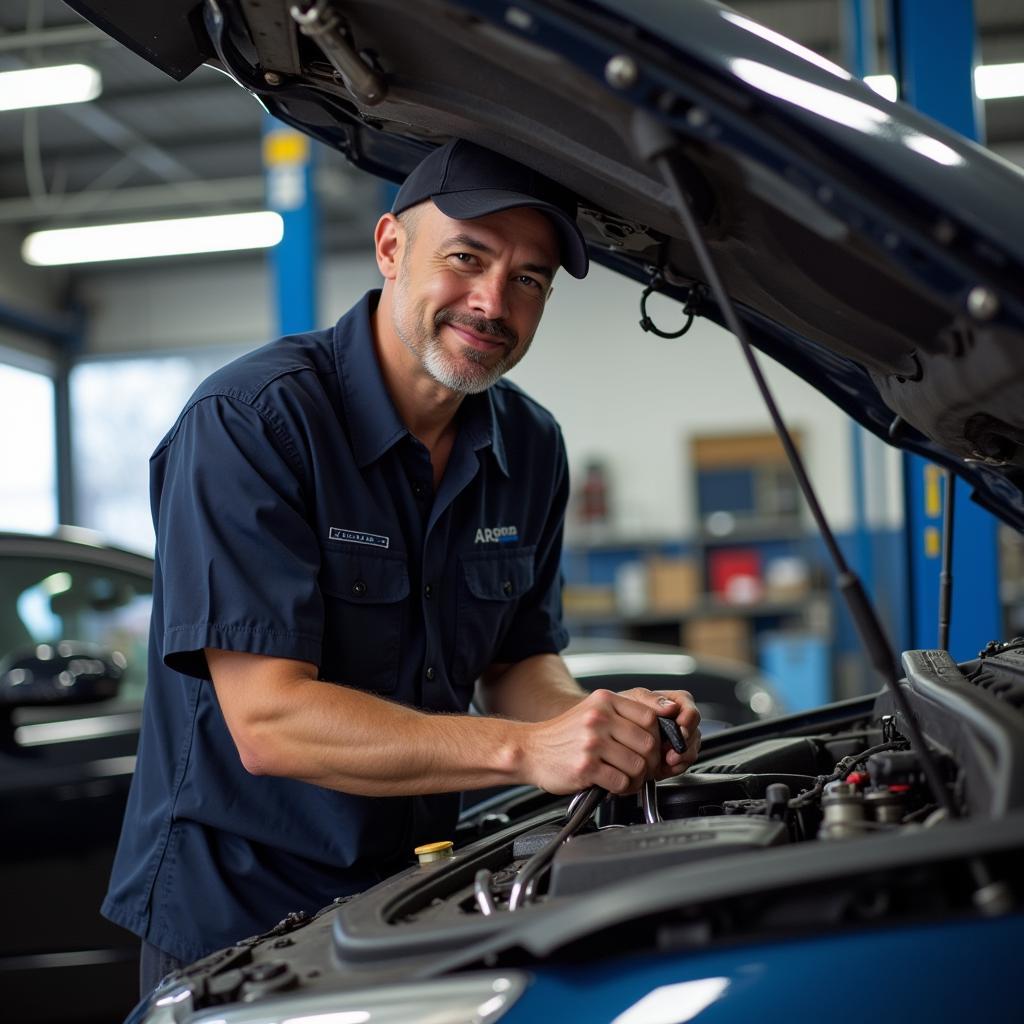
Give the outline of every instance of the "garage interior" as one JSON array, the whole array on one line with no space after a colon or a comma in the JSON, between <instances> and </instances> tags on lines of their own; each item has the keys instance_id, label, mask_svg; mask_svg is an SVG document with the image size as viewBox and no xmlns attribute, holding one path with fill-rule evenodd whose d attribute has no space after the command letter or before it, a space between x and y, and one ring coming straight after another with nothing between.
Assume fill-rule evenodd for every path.
<instances>
[{"instance_id":1,"label":"garage interior","mask_svg":"<svg viewBox=\"0 0 1024 1024\"><path fill-rule=\"evenodd\" d=\"M205 66L176 83L56 0L10 0L0 8L0 390L0 558L49 560L46 578L3 569L4 616L41 644L60 611L60 552L44 545L53 536L106 549L92 585L114 611L106 618L99 598L87 614L66 599L68 619L125 649L130 663L117 714L137 716L144 690L149 598L142 580L154 549L147 460L194 389L215 369L283 334L328 326L378 282L371 236L397 189L272 119L226 75ZM742 665L771 684L772 710L795 712L871 692L878 687L832 579L826 553L736 345L719 326L699 319L683 339L665 340L640 330L640 287L597 265L585 283L560 276L532 351L510 377L556 416L566 439L572 482L562 559L565 619L573 639L598 650L652 643L695 657ZM884 445L792 373L765 359L765 368L841 546L871 594L898 650L935 646L944 476L936 467ZM937 120L960 117L965 100L942 71L946 55L974 47L977 142L1024 169L1024 6L1017 0L973 0L974 40L926 39L916 57L922 109ZM994 639L1024 634L1024 544L992 516L962 500L959 551L971 579L959 589L948 650L956 659L975 657L979 633ZM734 0L738 12L895 94L893 43L887 0ZM258 248L124 258L124 241L74 257L73 238L56 239L47 251L38 233L92 226L260 213L282 211L284 239ZM95 96L87 101L25 108L1 90L4 73L75 64L96 70ZM37 865L13 876L18 893L2 917L12 923L42 882ZM47 941L40 928L0 949L0 958L35 954ZM655 296L649 312L671 331L682 320L679 305ZM53 717L21 721L22 740L42 743ZM103 755L111 773L133 764L130 746ZM61 866L99 876L109 864ZM995 85L994 68L1016 68Z\"/></svg>"}]
</instances>

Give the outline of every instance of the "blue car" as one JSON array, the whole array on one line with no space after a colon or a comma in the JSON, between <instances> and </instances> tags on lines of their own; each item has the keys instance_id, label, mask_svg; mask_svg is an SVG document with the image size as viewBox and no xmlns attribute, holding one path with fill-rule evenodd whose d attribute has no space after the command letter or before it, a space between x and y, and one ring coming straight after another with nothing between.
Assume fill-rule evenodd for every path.
<instances>
[{"instance_id":1,"label":"blue car","mask_svg":"<svg viewBox=\"0 0 1024 1024\"><path fill-rule=\"evenodd\" d=\"M812 384L875 435L957 473L984 506L1017 530L1024 527L1024 402L1024 176L908 107L884 100L845 72L711 0L552 0L505 5L482 0L303 0L294 6L234 0L129 5L111 0L75 0L71 6L177 79L207 61L229 74L276 115L382 177L399 181L431 147L457 135L502 151L572 188L581 198L580 222L594 260L728 328ZM979 658L957 664L945 650L906 650L896 673L875 614L850 576L839 573L884 684L878 694L716 732L688 773L624 799L589 790L570 800L521 789L468 809L451 844L421 851L421 861L366 892L237 943L168 978L132 1015L136 1024L313 1024L578 1021L629 1024L770 1020L1021 1020L1016 964L1024 939L1024 641L978 637Z\"/></svg>"}]
</instances>

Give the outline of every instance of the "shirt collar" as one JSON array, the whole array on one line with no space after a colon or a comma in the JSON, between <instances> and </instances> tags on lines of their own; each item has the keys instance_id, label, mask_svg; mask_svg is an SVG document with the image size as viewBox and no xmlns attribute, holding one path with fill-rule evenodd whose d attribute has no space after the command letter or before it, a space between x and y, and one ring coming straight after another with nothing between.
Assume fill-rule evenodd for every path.
<instances>
[{"instance_id":1,"label":"shirt collar","mask_svg":"<svg viewBox=\"0 0 1024 1024\"><path fill-rule=\"evenodd\" d=\"M371 326L371 316L380 297L380 291L376 289L370 291L337 322L334 331L334 354L353 454L360 469L377 459L409 432L401 421L385 386L376 355Z\"/></svg>"},{"instance_id":2,"label":"shirt collar","mask_svg":"<svg viewBox=\"0 0 1024 1024\"><path fill-rule=\"evenodd\" d=\"M489 446L497 464L506 478L509 474L503 437L495 406L492 387L481 393L473 395L467 395L460 410L460 431L466 435L466 441L475 451Z\"/></svg>"},{"instance_id":3,"label":"shirt collar","mask_svg":"<svg viewBox=\"0 0 1024 1024\"><path fill-rule=\"evenodd\" d=\"M373 342L371 319L380 297L380 289L372 289L339 320L334 329L334 353L353 453L357 463L361 468L378 459L397 442L408 434L386 389ZM505 476L509 476L505 446L492 395L493 388L479 394L466 396L459 413L460 432L464 433L466 442L475 450L489 446L499 467Z\"/></svg>"}]
</instances>

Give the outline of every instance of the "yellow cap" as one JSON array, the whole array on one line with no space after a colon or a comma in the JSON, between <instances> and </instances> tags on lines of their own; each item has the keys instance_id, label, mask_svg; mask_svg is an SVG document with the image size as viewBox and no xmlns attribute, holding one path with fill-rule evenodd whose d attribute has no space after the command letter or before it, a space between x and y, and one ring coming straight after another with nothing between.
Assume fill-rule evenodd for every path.
<instances>
[{"instance_id":1,"label":"yellow cap","mask_svg":"<svg viewBox=\"0 0 1024 1024\"><path fill-rule=\"evenodd\" d=\"M418 857L421 864L425 864L435 861L451 858L454 856L454 846L453 842L448 840L418 846L414 851Z\"/></svg>"}]
</instances>

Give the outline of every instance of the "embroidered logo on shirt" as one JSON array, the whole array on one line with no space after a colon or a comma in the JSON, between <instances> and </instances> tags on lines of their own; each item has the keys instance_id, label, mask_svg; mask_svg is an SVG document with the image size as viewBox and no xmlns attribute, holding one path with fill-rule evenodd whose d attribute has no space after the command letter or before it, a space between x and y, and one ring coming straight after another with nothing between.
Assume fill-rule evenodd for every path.
<instances>
[{"instance_id":1,"label":"embroidered logo on shirt","mask_svg":"<svg viewBox=\"0 0 1024 1024\"><path fill-rule=\"evenodd\" d=\"M390 542L390 537L359 531L330 527L329 532L329 539L334 540L380 547L388 549Z\"/></svg>"},{"instance_id":2,"label":"embroidered logo on shirt","mask_svg":"<svg viewBox=\"0 0 1024 1024\"><path fill-rule=\"evenodd\" d=\"M517 526L512 525L477 529L474 543L490 543L513 544L518 542Z\"/></svg>"}]
</instances>

